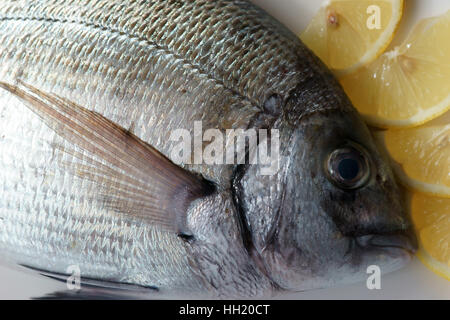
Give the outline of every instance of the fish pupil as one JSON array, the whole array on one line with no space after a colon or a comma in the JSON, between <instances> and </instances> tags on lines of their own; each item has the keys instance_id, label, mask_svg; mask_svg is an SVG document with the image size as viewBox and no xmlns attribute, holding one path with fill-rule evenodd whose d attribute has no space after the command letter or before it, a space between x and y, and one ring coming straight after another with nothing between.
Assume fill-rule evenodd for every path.
<instances>
[{"instance_id":1,"label":"fish pupil","mask_svg":"<svg viewBox=\"0 0 450 320\"><path fill-rule=\"evenodd\" d=\"M341 160L338 166L338 172L342 179L347 180L353 180L358 177L360 171L360 167L358 161L354 159L350 158L346 158Z\"/></svg>"}]
</instances>

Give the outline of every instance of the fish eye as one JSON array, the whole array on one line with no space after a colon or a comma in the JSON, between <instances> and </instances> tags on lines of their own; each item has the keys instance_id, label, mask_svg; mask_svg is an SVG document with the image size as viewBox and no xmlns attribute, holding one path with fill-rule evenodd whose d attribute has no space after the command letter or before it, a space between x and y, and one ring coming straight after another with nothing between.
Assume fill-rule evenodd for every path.
<instances>
[{"instance_id":1,"label":"fish eye","mask_svg":"<svg viewBox=\"0 0 450 320\"><path fill-rule=\"evenodd\" d=\"M363 187L368 182L370 175L370 167L367 153L363 147L352 143L337 149L330 154L326 162L326 169L330 181L340 188L347 189L355 189Z\"/></svg>"}]
</instances>

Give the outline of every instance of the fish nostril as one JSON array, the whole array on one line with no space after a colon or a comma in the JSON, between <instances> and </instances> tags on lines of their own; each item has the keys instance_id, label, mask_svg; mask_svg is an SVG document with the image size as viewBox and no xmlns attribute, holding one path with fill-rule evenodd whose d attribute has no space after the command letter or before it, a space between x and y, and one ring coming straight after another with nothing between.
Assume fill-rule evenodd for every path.
<instances>
[{"instance_id":1,"label":"fish nostril","mask_svg":"<svg viewBox=\"0 0 450 320\"><path fill-rule=\"evenodd\" d=\"M414 254L418 248L418 244L416 236L412 230L406 230L408 231L397 232L399 233L380 235L381 234L366 235L358 237L356 239L357 244L362 247L368 247L372 246L377 247L385 247L400 248L408 251Z\"/></svg>"}]
</instances>

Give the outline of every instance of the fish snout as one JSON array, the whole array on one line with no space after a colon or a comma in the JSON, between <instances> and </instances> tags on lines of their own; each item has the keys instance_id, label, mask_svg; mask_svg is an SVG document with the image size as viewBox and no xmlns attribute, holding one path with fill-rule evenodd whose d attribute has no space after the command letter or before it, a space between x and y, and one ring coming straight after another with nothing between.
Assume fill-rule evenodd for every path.
<instances>
[{"instance_id":1,"label":"fish snout","mask_svg":"<svg viewBox=\"0 0 450 320\"><path fill-rule=\"evenodd\" d=\"M412 229L406 230L394 233L382 235L378 234L366 235L355 238L358 245L363 248L371 247L384 248L395 248L402 249L410 253L411 255L415 254L418 249L418 243L416 235Z\"/></svg>"}]
</instances>

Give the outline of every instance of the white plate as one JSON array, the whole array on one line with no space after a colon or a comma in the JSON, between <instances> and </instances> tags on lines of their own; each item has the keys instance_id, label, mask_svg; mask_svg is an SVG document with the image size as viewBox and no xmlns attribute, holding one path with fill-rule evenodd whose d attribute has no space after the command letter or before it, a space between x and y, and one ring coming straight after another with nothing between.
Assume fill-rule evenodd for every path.
<instances>
[{"instance_id":1,"label":"white plate","mask_svg":"<svg viewBox=\"0 0 450 320\"><path fill-rule=\"evenodd\" d=\"M302 293L291 294L284 298L297 299L450 299L450 282L438 277L428 270L417 259L411 264L402 270L382 277L381 290L368 290L364 283L338 288L320 290ZM0 267L0 299L25 299L44 295L47 293L66 289L65 285L52 280ZM293 31L298 34L304 29L320 5L322 1L300 0L252 0L261 6L285 24ZM397 37L393 40L393 45L400 43L414 24L420 19L427 17L441 14L450 9L450 0L407 0L407 7L405 13L405 17L402 22Z\"/></svg>"}]
</instances>

